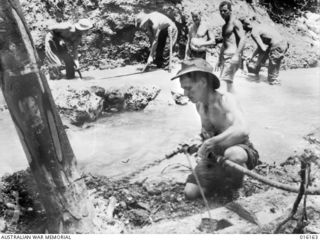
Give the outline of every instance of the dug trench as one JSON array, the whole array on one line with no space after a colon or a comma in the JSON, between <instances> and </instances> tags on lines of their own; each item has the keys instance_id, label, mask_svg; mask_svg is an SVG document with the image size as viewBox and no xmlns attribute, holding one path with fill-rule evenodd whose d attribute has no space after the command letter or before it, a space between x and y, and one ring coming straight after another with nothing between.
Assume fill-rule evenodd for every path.
<instances>
[{"instance_id":1,"label":"dug trench","mask_svg":"<svg viewBox=\"0 0 320 241\"><path fill-rule=\"evenodd\" d=\"M175 93L179 93L178 82L170 81L170 74L162 70L143 74L120 78L102 79L125 71L123 70L84 73L84 79L53 81L49 82L79 163L84 179L91 194L92 202L96 208L98 232L105 233L134 233L141 232L154 233L160 230L164 232L198 233L205 232L202 228L198 229L200 222L199 214L207 218L206 208L202 200L190 201L185 199L183 193L185 177L191 172L184 155L179 154L144 171L130 180L123 178L138 169L164 156L180 143L198 133L200 124L192 104ZM254 170L272 180L298 186L300 181L299 172L305 139L300 139L301 132L309 133L318 123L318 108L313 104L319 94L315 89L317 69L289 71L282 73L283 85L275 89L263 82L258 83L250 81L251 77L239 74L237 78L238 95L245 108L245 114L251 125L253 142L257 144L263 163ZM235 232L271 233L275 226L267 226L273 221L280 222L286 217L296 195L284 192L278 194L277 190L250 178L246 177L243 188L235 196L227 192L208 198L211 210L219 210L232 201L251 211L249 215L235 219L228 213L219 214L221 218L233 225L214 231L223 232L231 229ZM28 171L22 171L2 177L1 188L1 231L8 233L44 233L46 216L40 202L33 178ZM137 100L133 106L144 106L142 110L129 110L118 108L118 112L110 109L106 103L102 105L102 117L77 125L71 124L70 113L76 108L85 111L92 110L91 103L87 98L100 99L105 102L107 90L118 89L115 93L123 99L117 103L122 105L133 100ZM24 168L28 165L17 138L13 136L15 132L7 110L4 105L1 115L1 122L8 127L1 130L4 165L10 166L11 173ZM317 232L319 208L316 201L310 201L307 208L309 223L303 232L310 233ZM260 220L270 220L260 229L253 229L246 231L243 226L238 228L237 224L255 216ZM319 153L319 128L306 137L308 147ZM312 163L312 187L319 187L319 163ZM283 233L291 233L296 225L294 219L284 228ZM60 95L62 104L72 106L68 112L58 106ZM174 222L184 221L188 229L181 230ZM308 77L309 81L302 87L300 78L291 78L301 76ZM309 106L298 117L295 109L304 110L298 106ZM125 95L133 84L136 95ZM125 67L126 72L135 71L139 66ZM263 105L261 101L269 100L271 95L273 100ZM261 206L261 200L265 200L269 206ZM263 119L257 118L256 113L262 113ZM163 226L155 227L169 223L172 229ZM297 146L300 152L292 155ZM261 210L265 211L263 216L257 214ZM279 105L280 100L286 104ZM281 166L281 160L286 160ZM281 123L284 117L286 122ZM158 138L149 138L154 135ZM273 112L283 113L278 115ZM275 149L275 145L281 148Z\"/></svg>"},{"instance_id":2,"label":"dug trench","mask_svg":"<svg viewBox=\"0 0 320 241\"><path fill-rule=\"evenodd\" d=\"M82 177L85 181L96 211L96 223L101 233L134 233L149 229L151 233L158 232L151 226L158 225L164 227L164 223L172 222L202 213L202 217L206 216L206 210L203 200L190 201L185 199L183 191L185 184L168 180L157 181L150 181L146 178L140 181L114 180L101 176L84 173ZM2 233L43 233L45 229L46 218L44 210L38 198L37 188L30 171L26 170L2 177L1 181L0 206L0 227ZM283 209L283 204L291 207L292 203L284 203L289 194L280 194L273 188L249 177L246 177L242 188L237 191L220 193L208 198L209 206L213 209L240 202L240 207L236 206L238 210L230 209L240 216L242 207L248 208L248 203L258 206L262 199L270 199L271 194L277 195L280 199L265 211L266 215L280 213L280 217L274 221L253 230L258 233L271 233L276 221L284 220L287 214ZM299 169L304 153L299 154L291 156L279 166L271 165L264 163L255 168L254 172L284 184L296 185L300 183ZM320 183L320 154L320 130L304 137L309 141L309 148L318 155L316 161L312 163L310 187L319 187ZM318 203L314 199L310 199L307 207L308 223L303 233L318 233L320 212ZM297 224L297 219L289 221L284 228L283 233L291 233ZM196 227L192 227L188 232L197 233L208 231L200 227L200 220ZM249 216L241 218L247 221L253 220L262 221L257 218L253 212L249 212ZM227 227L238 224L227 216L223 218L228 223ZM170 229L162 228L160 232L166 233ZM179 232L171 226L170 232ZM248 232L243 229L232 231L237 232ZM251 202L245 201L251 196ZM223 232L223 228L214 231ZM267 207L259 207L260 211ZM302 214L299 209L298 216ZM255 209L251 206L249 210ZM235 193L239 195L229 195Z\"/></svg>"}]
</instances>

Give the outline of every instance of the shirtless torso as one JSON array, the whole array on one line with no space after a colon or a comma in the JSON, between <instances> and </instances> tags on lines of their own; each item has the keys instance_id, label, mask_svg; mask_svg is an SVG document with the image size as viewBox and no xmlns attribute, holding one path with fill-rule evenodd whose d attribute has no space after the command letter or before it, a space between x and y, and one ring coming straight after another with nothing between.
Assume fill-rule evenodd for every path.
<instances>
[{"instance_id":1,"label":"shirtless torso","mask_svg":"<svg viewBox=\"0 0 320 241\"><path fill-rule=\"evenodd\" d=\"M224 24L222 28L223 46L223 54L226 55L233 55L237 53L237 51L239 44L240 40L240 36L239 32L242 32L242 26L239 20L235 19L232 17L225 25Z\"/></svg>"},{"instance_id":2,"label":"shirtless torso","mask_svg":"<svg viewBox=\"0 0 320 241\"><path fill-rule=\"evenodd\" d=\"M205 51L207 47L202 45L210 39L209 30L208 26L202 22L201 22L199 26L195 25L197 24L192 24L189 30L190 48L195 51Z\"/></svg>"},{"instance_id":3,"label":"shirtless torso","mask_svg":"<svg viewBox=\"0 0 320 241\"><path fill-rule=\"evenodd\" d=\"M221 93L217 91L208 95L208 104L204 104L203 102L199 102L196 104L197 110L200 116L203 130L212 137L220 134L227 130L230 126L234 125L236 121L242 121L242 113L241 109L235 101L233 96L229 93ZM232 145L239 144L234 142L233 142Z\"/></svg>"}]
</instances>

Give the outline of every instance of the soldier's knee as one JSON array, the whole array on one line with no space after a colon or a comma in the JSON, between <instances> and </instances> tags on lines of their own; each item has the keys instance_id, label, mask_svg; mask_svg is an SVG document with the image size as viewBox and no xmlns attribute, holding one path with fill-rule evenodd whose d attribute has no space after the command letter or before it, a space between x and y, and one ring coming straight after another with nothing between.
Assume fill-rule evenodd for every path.
<instances>
[{"instance_id":1,"label":"soldier's knee","mask_svg":"<svg viewBox=\"0 0 320 241\"><path fill-rule=\"evenodd\" d=\"M241 165L244 166L248 158L248 156L246 152L242 147L238 146L234 146L226 149L224 153L224 158L231 161Z\"/></svg>"},{"instance_id":2,"label":"soldier's knee","mask_svg":"<svg viewBox=\"0 0 320 241\"><path fill-rule=\"evenodd\" d=\"M185 197L190 200L193 200L197 198L201 195L200 190L198 186L198 185L191 183L187 183L184 190Z\"/></svg>"}]
</instances>

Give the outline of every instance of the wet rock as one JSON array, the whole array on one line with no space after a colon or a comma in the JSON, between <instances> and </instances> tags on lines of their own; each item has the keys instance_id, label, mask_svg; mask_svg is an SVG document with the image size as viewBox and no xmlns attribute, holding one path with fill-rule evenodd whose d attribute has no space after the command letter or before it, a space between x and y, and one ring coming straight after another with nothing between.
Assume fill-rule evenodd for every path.
<instances>
[{"instance_id":1,"label":"wet rock","mask_svg":"<svg viewBox=\"0 0 320 241\"><path fill-rule=\"evenodd\" d=\"M176 104L180 105L184 105L188 104L189 100L188 97L187 97L182 94L177 92L171 91L172 96Z\"/></svg>"},{"instance_id":2,"label":"wet rock","mask_svg":"<svg viewBox=\"0 0 320 241\"><path fill-rule=\"evenodd\" d=\"M110 112L114 112L112 113L123 111L136 111L144 109L148 105L150 101L154 100L160 91L160 89L154 86L150 87L140 87L138 86L134 87L132 86L128 88L117 89L113 89L106 91L105 96L105 102L104 107L105 111Z\"/></svg>"},{"instance_id":3,"label":"wet rock","mask_svg":"<svg viewBox=\"0 0 320 241\"><path fill-rule=\"evenodd\" d=\"M161 194L161 190L157 184L158 183L155 183L151 181L148 181L143 184L143 188L151 195L159 195Z\"/></svg>"},{"instance_id":4,"label":"wet rock","mask_svg":"<svg viewBox=\"0 0 320 241\"><path fill-rule=\"evenodd\" d=\"M145 210L141 209L134 209L129 212L129 217L132 222L136 225L142 225L149 224L150 222L149 216L149 212Z\"/></svg>"},{"instance_id":5,"label":"wet rock","mask_svg":"<svg viewBox=\"0 0 320 241\"><path fill-rule=\"evenodd\" d=\"M90 90L98 96L104 98L105 96L105 89L103 87L97 86L92 86L91 85Z\"/></svg>"},{"instance_id":6,"label":"wet rock","mask_svg":"<svg viewBox=\"0 0 320 241\"><path fill-rule=\"evenodd\" d=\"M8 109L7 105L5 103L4 105L0 105L0 111L4 111Z\"/></svg>"},{"instance_id":7,"label":"wet rock","mask_svg":"<svg viewBox=\"0 0 320 241\"><path fill-rule=\"evenodd\" d=\"M118 89L110 89L112 90L107 90L105 94L105 98L104 109L107 111L111 112L115 112L115 110L119 111L123 110L124 102L124 93Z\"/></svg>"},{"instance_id":8,"label":"wet rock","mask_svg":"<svg viewBox=\"0 0 320 241\"><path fill-rule=\"evenodd\" d=\"M127 209L127 205L126 202L122 201L119 203L119 204L121 208L126 209Z\"/></svg>"},{"instance_id":9,"label":"wet rock","mask_svg":"<svg viewBox=\"0 0 320 241\"><path fill-rule=\"evenodd\" d=\"M127 90L124 96L125 98L124 109L131 111L141 110L145 108L148 104L151 101L156 98L157 95L159 94L160 90L159 88L154 86L152 87L136 87L130 86Z\"/></svg>"},{"instance_id":10,"label":"wet rock","mask_svg":"<svg viewBox=\"0 0 320 241\"><path fill-rule=\"evenodd\" d=\"M94 121L98 118L101 113L103 109L103 98L99 97L93 92L89 90L85 89L76 90L69 87L68 89L64 90L57 90L53 92L54 99L58 109L59 113L63 115L68 119L69 119L72 124L77 125L81 125L85 122L90 122Z\"/></svg>"}]
</instances>

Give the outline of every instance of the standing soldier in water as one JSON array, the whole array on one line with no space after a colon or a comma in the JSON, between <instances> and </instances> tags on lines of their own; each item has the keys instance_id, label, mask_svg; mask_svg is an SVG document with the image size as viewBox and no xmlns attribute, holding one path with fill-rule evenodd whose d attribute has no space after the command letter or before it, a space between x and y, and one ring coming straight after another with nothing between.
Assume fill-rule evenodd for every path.
<instances>
[{"instance_id":1,"label":"standing soldier in water","mask_svg":"<svg viewBox=\"0 0 320 241\"><path fill-rule=\"evenodd\" d=\"M151 45L150 48L150 52L145 69L153 62L157 65L158 68L169 68L169 71L171 71L173 48L177 40L178 31L176 26L173 21L163 14L157 12L153 12L148 14L144 13L140 13L136 18L136 27L140 28L146 31L149 36ZM169 46L166 46L168 37L169 37Z\"/></svg>"},{"instance_id":2,"label":"standing soldier in water","mask_svg":"<svg viewBox=\"0 0 320 241\"><path fill-rule=\"evenodd\" d=\"M220 80L227 82L227 92L234 92L233 82L234 76L240 65L242 51L244 47L245 43L245 34L241 23L232 13L231 3L227 1L222 1L219 7L221 17L226 21L222 28L222 39L223 45L220 53L219 60L216 66L216 70L221 69Z\"/></svg>"},{"instance_id":3,"label":"standing soldier in water","mask_svg":"<svg viewBox=\"0 0 320 241\"><path fill-rule=\"evenodd\" d=\"M62 66L62 61L64 62L66 69L66 79L73 79L75 76L75 70L79 69L78 51L78 47L81 41L83 34L94 26L89 19L81 19L75 24L65 23L59 23L48 28L49 31L45 39L45 52L47 57L49 61L49 73L55 75L49 77L52 79L58 79L63 78L59 68ZM69 54L69 52L66 43L70 44L71 50Z\"/></svg>"},{"instance_id":4,"label":"standing soldier in water","mask_svg":"<svg viewBox=\"0 0 320 241\"><path fill-rule=\"evenodd\" d=\"M201 58L206 59L206 51L208 47L215 44L215 38L213 34L209 29L209 27L207 23L203 21L202 20L202 16L200 11L193 11L195 12L191 12L192 20L193 22L189 29L187 44L186 43L185 59Z\"/></svg>"},{"instance_id":5,"label":"standing soldier in water","mask_svg":"<svg viewBox=\"0 0 320 241\"><path fill-rule=\"evenodd\" d=\"M269 59L268 72L268 81L270 85L276 85L280 84L279 75L280 68L281 62L284 56L288 49L289 45L288 43L274 27L268 25L258 24L253 20L251 21L247 18L242 18L241 21L243 25L245 31L250 34L252 38L256 43L257 47L249 61L248 68L249 71L254 73L259 77L259 72L261 68L261 65L265 63L267 59ZM258 55L256 63L253 63L253 58Z\"/></svg>"}]
</instances>

